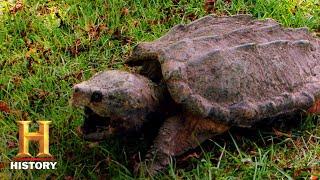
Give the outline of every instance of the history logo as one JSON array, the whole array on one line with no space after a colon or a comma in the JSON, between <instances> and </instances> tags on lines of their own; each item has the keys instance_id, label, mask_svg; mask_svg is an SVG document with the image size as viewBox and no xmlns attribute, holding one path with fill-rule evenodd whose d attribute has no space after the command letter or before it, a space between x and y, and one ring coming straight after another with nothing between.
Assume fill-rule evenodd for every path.
<instances>
[{"instance_id":1,"label":"history logo","mask_svg":"<svg viewBox=\"0 0 320 180\"><path fill-rule=\"evenodd\" d=\"M10 162L10 169L14 170L21 169L25 170L30 169L56 169L57 162L54 161L54 157L50 154L49 149L49 126L51 123L51 121L37 121L39 128L38 132L29 132L29 127L32 121L17 121L19 128L19 152L13 160L15 161ZM39 146L39 151L35 158L29 152L29 146L30 142L38 142Z\"/></svg>"}]
</instances>

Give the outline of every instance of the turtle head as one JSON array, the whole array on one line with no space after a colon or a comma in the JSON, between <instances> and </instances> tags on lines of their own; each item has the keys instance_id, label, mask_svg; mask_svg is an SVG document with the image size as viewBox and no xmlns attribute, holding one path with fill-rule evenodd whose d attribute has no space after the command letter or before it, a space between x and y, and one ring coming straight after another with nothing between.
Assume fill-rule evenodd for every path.
<instances>
[{"instance_id":1,"label":"turtle head","mask_svg":"<svg viewBox=\"0 0 320 180\"><path fill-rule=\"evenodd\" d=\"M98 73L90 79L74 86L71 102L73 106L85 108L86 120L84 126L85 127L89 124L91 126L104 124L104 126L108 127L121 129L122 132L131 129L139 129L145 120L149 113L154 112L159 105L159 97L160 97L157 85L147 78L143 76L127 72L115 70L111 70ZM86 131L84 128L84 134Z\"/></svg>"}]
</instances>

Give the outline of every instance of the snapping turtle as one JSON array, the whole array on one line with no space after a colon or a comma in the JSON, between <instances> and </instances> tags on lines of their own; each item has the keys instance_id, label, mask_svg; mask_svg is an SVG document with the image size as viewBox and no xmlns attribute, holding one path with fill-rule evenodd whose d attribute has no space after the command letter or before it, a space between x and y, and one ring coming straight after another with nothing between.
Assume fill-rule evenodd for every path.
<instances>
[{"instance_id":1,"label":"snapping turtle","mask_svg":"<svg viewBox=\"0 0 320 180\"><path fill-rule=\"evenodd\" d=\"M283 28L275 21L270 19L262 20L255 20L249 15L237 15L225 17L206 16L187 25L178 25L174 27L165 35L156 41L138 44L133 51L132 55L126 64L138 67L136 73L132 73L116 70L99 73L89 80L74 86L74 93L72 99L74 105L86 108L87 120L86 124L91 124L91 131L86 134L89 139L102 139L119 132L139 131L146 121L154 121L149 118L152 113L164 114L165 119L154 142L149 154L155 156L155 161L148 163L149 171L154 172L169 164L169 157L180 155L189 149L197 146L205 140L228 130L231 126L250 127L261 121L301 112L320 113L320 40L311 35L306 28ZM96 134L99 123L108 124L107 128Z\"/></svg>"}]
</instances>

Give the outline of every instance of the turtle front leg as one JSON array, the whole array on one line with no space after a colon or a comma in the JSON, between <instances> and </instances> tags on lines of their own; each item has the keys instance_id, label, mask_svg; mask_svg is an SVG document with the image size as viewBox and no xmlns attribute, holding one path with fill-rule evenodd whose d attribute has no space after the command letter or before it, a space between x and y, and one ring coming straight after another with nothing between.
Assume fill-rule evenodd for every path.
<instances>
[{"instance_id":1,"label":"turtle front leg","mask_svg":"<svg viewBox=\"0 0 320 180\"><path fill-rule=\"evenodd\" d=\"M210 119L205 119L193 116L186 116L181 115L168 118L160 129L159 133L154 142L154 144L149 152L146 157L146 161L145 163L147 172L152 175L161 170L168 165L170 161L170 157L178 156L182 154L188 150L192 149L200 145L204 141L214 136L215 135L220 134L228 130L230 127L226 125L222 124Z\"/></svg>"}]
</instances>

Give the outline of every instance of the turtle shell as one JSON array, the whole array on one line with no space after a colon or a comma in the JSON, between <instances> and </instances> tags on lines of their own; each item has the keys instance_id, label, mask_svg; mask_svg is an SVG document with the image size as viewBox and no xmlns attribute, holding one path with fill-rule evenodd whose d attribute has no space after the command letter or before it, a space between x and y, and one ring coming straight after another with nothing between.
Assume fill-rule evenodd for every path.
<instances>
[{"instance_id":1,"label":"turtle shell","mask_svg":"<svg viewBox=\"0 0 320 180\"><path fill-rule=\"evenodd\" d=\"M207 16L187 25L178 25L174 27L165 35L154 42L142 43L135 48L129 62L135 64L161 64L155 67L161 68L162 76L173 99L176 103L181 104L188 113L206 118L210 118L230 125L249 126L263 119L276 117L282 115L287 115L294 112L310 108L316 101L320 100L320 41L309 32L307 28L284 28L275 21L270 19L260 20L255 20L249 15L236 15L238 16L222 17ZM151 71L150 76L155 71Z\"/></svg>"}]
</instances>

